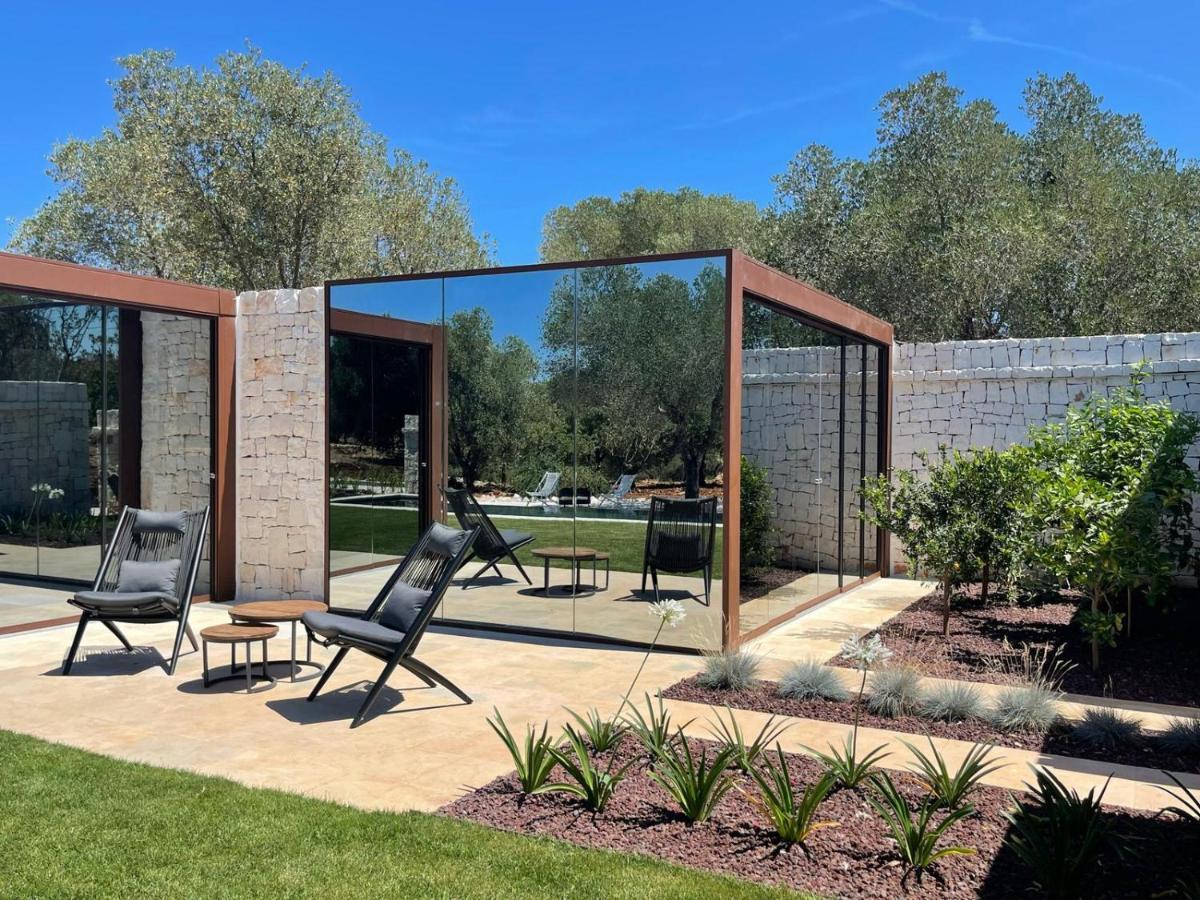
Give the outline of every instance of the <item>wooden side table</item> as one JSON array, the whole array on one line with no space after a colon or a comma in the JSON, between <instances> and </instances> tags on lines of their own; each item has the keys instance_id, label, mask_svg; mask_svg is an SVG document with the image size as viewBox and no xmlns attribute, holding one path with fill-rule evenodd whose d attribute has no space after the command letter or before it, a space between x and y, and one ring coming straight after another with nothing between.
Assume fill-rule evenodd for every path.
<instances>
[{"instance_id":1,"label":"wooden side table","mask_svg":"<svg viewBox=\"0 0 1200 900\"><path fill-rule=\"evenodd\" d=\"M585 547L550 546L530 550L532 555L544 561L544 580L543 593L550 597L552 589L549 581L551 560L565 560L572 563L571 570L572 580L570 585L556 587L562 594L573 597L583 593L591 594L609 588L609 573L610 557L608 553ZM592 580L590 585L582 582L581 571L582 564L588 561L592 563ZM597 587L597 565L600 561L604 562L606 570L606 580L603 588Z\"/></svg>"},{"instance_id":2,"label":"wooden side table","mask_svg":"<svg viewBox=\"0 0 1200 900\"><path fill-rule=\"evenodd\" d=\"M268 665L267 641L278 633L278 626L266 624L253 625L232 623L211 626L201 631L203 670L203 683L205 688L219 682L241 678L236 658L236 649L239 644L245 644L246 662L241 668L245 672L246 694L264 691L274 687L276 680L269 674ZM230 673L215 678L210 675L208 660L208 643L227 644L231 647ZM267 683L257 687L253 686L251 645L256 642L262 642L261 680Z\"/></svg>"},{"instance_id":3,"label":"wooden side table","mask_svg":"<svg viewBox=\"0 0 1200 900\"><path fill-rule=\"evenodd\" d=\"M232 621L257 624L266 623L291 623L290 681L294 682L313 679L326 668L323 664L312 660L312 644L311 635L307 635L305 660L297 660L297 626L305 612L325 612L328 608L327 604L314 600L279 600L248 601L228 608ZM297 676L299 669L306 666L311 667L314 671L302 677Z\"/></svg>"}]
</instances>

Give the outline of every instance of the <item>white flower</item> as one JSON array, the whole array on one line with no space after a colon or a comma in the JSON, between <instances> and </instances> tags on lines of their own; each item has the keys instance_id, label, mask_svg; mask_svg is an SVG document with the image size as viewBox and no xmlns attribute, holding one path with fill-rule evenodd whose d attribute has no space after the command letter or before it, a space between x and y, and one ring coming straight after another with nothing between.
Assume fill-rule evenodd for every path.
<instances>
[{"instance_id":1,"label":"white flower","mask_svg":"<svg viewBox=\"0 0 1200 900\"><path fill-rule=\"evenodd\" d=\"M31 485L31 491L36 494L44 495L49 499L53 500L60 499L66 494L63 489L54 487L48 483L43 483Z\"/></svg>"},{"instance_id":2,"label":"white flower","mask_svg":"<svg viewBox=\"0 0 1200 900\"><path fill-rule=\"evenodd\" d=\"M848 639L841 645L840 652L841 657L854 664L855 668L865 671L878 664L885 662L894 654L884 646L879 636L876 634L867 639L863 640L856 636Z\"/></svg>"},{"instance_id":3,"label":"white flower","mask_svg":"<svg viewBox=\"0 0 1200 900\"><path fill-rule=\"evenodd\" d=\"M649 614L661 620L664 626L674 627L686 617L686 610L679 600L671 599L650 603Z\"/></svg>"}]
</instances>

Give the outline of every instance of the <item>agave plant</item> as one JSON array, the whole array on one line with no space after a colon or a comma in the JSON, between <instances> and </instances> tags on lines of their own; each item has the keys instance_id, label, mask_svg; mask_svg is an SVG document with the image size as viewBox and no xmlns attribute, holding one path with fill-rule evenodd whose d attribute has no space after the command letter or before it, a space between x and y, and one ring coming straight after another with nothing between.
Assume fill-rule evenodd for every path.
<instances>
[{"instance_id":1,"label":"agave plant","mask_svg":"<svg viewBox=\"0 0 1200 900\"><path fill-rule=\"evenodd\" d=\"M962 806L949 812L937 822L934 817L937 808L935 804L923 803L914 811L887 774L881 773L872 776L872 783L878 795L868 795L867 799L883 820L906 868L902 881L914 870L919 874L939 859L974 854L975 850L966 846L942 844L942 840L948 830L956 823L973 812L971 806Z\"/></svg>"},{"instance_id":2,"label":"agave plant","mask_svg":"<svg viewBox=\"0 0 1200 900\"><path fill-rule=\"evenodd\" d=\"M569 724L565 729L566 748L553 747L550 751L556 763L560 765L571 778L572 782L557 782L544 784L532 793L564 792L579 797L587 808L601 813L636 760L632 759L619 766L610 765L604 769L598 768L593 763L587 742L582 734Z\"/></svg>"},{"instance_id":3,"label":"agave plant","mask_svg":"<svg viewBox=\"0 0 1200 900\"><path fill-rule=\"evenodd\" d=\"M624 719L624 723L637 738L652 759L656 759L675 740L672 728L671 717L664 705L661 696L657 698L657 705L648 694L644 696L646 711L645 715L635 706L631 705ZM681 731L695 720L689 720L677 729Z\"/></svg>"},{"instance_id":4,"label":"agave plant","mask_svg":"<svg viewBox=\"0 0 1200 900\"><path fill-rule=\"evenodd\" d=\"M936 804L949 810L960 808L985 776L1004 767L1003 763L991 763L988 757L996 749L991 745L975 744L967 754L957 771L952 773L931 739L929 739L931 755L927 756L910 743L904 742L916 760L915 774L920 777Z\"/></svg>"},{"instance_id":5,"label":"agave plant","mask_svg":"<svg viewBox=\"0 0 1200 900\"><path fill-rule=\"evenodd\" d=\"M565 710L575 720L595 751L604 752L615 747L628 729L628 725L616 718L602 718L596 708L588 709L587 715L583 716L569 709Z\"/></svg>"},{"instance_id":6,"label":"agave plant","mask_svg":"<svg viewBox=\"0 0 1200 900\"><path fill-rule=\"evenodd\" d=\"M752 769L750 773L758 788L758 796L750 799L771 822L779 839L785 843L798 845L807 852L806 840L819 830L836 827L838 823L831 821L819 821L816 817L819 807L837 782L837 776L832 772L826 772L816 781L807 786L797 795L783 750L776 744L777 763L772 761L769 754L763 754L761 769Z\"/></svg>"},{"instance_id":7,"label":"agave plant","mask_svg":"<svg viewBox=\"0 0 1200 900\"><path fill-rule=\"evenodd\" d=\"M841 750L831 745L827 754L806 748L822 762L839 783L848 788L857 788L876 768L878 762L890 755L882 744L862 756L858 756L856 735L846 740Z\"/></svg>"},{"instance_id":8,"label":"agave plant","mask_svg":"<svg viewBox=\"0 0 1200 900\"><path fill-rule=\"evenodd\" d=\"M743 772L750 773L756 760L790 727L790 723L779 723L773 714L766 720L753 740L747 743L734 713L727 705L728 721L722 718L720 713L716 712L716 724L707 723L709 732L722 747L730 749L733 753L733 764Z\"/></svg>"},{"instance_id":9,"label":"agave plant","mask_svg":"<svg viewBox=\"0 0 1200 900\"><path fill-rule=\"evenodd\" d=\"M1166 808L1167 811L1193 823L1200 824L1200 795L1189 789L1172 773L1162 770L1162 774L1171 780L1179 789L1179 794L1167 787L1159 787L1174 800L1177 804Z\"/></svg>"},{"instance_id":10,"label":"agave plant","mask_svg":"<svg viewBox=\"0 0 1200 900\"><path fill-rule=\"evenodd\" d=\"M548 725L543 723L540 735L536 733L533 725L528 725L523 743L519 743L504 721L498 709L494 708L494 718L487 719L488 723L504 743L513 760L521 790L526 793L533 793L545 784L555 763L553 752L553 741L548 738Z\"/></svg>"},{"instance_id":11,"label":"agave plant","mask_svg":"<svg viewBox=\"0 0 1200 900\"><path fill-rule=\"evenodd\" d=\"M706 822L719 800L736 784L730 769L736 754L730 746L719 749L710 760L707 747L696 756L680 729L675 740L669 744L647 774L672 796L689 823Z\"/></svg>"}]
</instances>

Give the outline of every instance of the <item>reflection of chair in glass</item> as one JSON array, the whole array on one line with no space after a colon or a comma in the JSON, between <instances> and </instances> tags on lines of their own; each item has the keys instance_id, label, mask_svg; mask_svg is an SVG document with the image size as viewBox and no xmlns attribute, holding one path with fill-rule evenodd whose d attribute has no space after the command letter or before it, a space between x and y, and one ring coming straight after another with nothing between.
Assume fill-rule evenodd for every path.
<instances>
[{"instance_id":1,"label":"reflection of chair in glass","mask_svg":"<svg viewBox=\"0 0 1200 900\"><path fill-rule=\"evenodd\" d=\"M561 473L546 471L543 476L537 487L534 490L521 494L528 503L537 500L546 501L555 494L561 477Z\"/></svg>"},{"instance_id":2,"label":"reflection of chair in glass","mask_svg":"<svg viewBox=\"0 0 1200 900\"><path fill-rule=\"evenodd\" d=\"M508 529L497 529L491 520L467 489L443 489L444 494L461 527L467 530L479 528L479 534L474 543L471 555L462 561L464 566L475 558L483 560L485 565L461 585L465 588L493 567L499 576L503 577L497 565L499 561L507 557L514 563L527 583L533 584L515 554L515 550L534 541L535 536L531 533Z\"/></svg>"},{"instance_id":3,"label":"reflection of chair in glass","mask_svg":"<svg viewBox=\"0 0 1200 900\"><path fill-rule=\"evenodd\" d=\"M702 570L704 577L704 604L708 606L711 583L717 507L717 498L679 499L652 497L645 544L642 581L642 590L645 591L647 571L651 575L656 602L659 598L658 571L681 575Z\"/></svg>"},{"instance_id":4,"label":"reflection of chair in glass","mask_svg":"<svg viewBox=\"0 0 1200 900\"><path fill-rule=\"evenodd\" d=\"M127 651L134 650L116 624L179 622L173 648L167 667L168 674L173 674L185 633L195 651L199 647L187 621L209 521L209 507L196 512L156 512L126 507L120 516L92 588L75 594L68 602L83 611L61 674L69 674L85 628L91 621L98 621L116 636Z\"/></svg>"},{"instance_id":5,"label":"reflection of chair in glass","mask_svg":"<svg viewBox=\"0 0 1200 900\"><path fill-rule=\"evenodd\" d=\"M368 693L351 724L352 728L361 723L397 665L411 672L431 687L441 684L468 704L472 702L471 697L435 670L414 658L413 654L454 574L466 561L478 529L461 531L433 522L408 553L362 616L317 612L305 612L302 621L312 638L323 645L339 647L338 652L306 699L313 701L351 648L359 650L385 662L384 669Z\"/></svg>"},{"instance_id":6,"label":"reflection of chair in glass","mask_svg":"<svg viewBox=\"0 0 1200 900\"><path fill-rule=\"evenodd\" d=\"M628 474L621 474L619 479L611 486L609 492L603 495L600 499L600 505L611 504L618 505L629 493L633 488L636 477L636 473Z\"/></svg>"}]
</instances>

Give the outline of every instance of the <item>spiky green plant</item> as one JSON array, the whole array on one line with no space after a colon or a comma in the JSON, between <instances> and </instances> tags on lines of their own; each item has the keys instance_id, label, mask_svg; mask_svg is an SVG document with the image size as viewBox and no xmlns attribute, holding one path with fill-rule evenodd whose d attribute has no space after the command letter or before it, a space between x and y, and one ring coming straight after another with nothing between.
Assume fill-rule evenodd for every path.
<instances>
[{"instance_id":1,"label":"spiky green plant","mask_svg":"<svg viewBox=\"0 0 1200 900\"><path fill-rule=\"evenodd\" d=\"M667 746L648 772L649 777L670 794L690 824L706 821L721 798L733 788L735 780L730 770L735 756L734 748L726 747L717 750L710 760L708 747L696 755L680 729L676 739Z\"/></svg>"},{"instance_id":2,"label":"spiky green plant","mask_svg":"<svg viewBox=\"0 0 1200 900\"><path fill-rule=\"evenodd\" d=\"M1172 781L1179 789L1178 794L1170 788L1159 786L1167 794L1178 804L1167 808L1167 811L1193 823L1200 824L1200 796L1189 789L1172 773L1163 770L1162 774Z\"/></svg>"},{"instance_id":3,"label":"spiky green plant","mask_svg":"<svg viewBox=\"0 0 1200 900\"><path fill-rule=\"evenodd\" d=\"M952 773L934 743L929 739L931 754L927 755L908 742L904 742L916 760L916 767L912 770L922 781L936 805L952 811L964 805L967 798L977 787L985 776L1004 767L1003 763L993 763L988 757L995 749L993 745L975 744L967 754L958 769Z\"/></svg>"},{"instance_id":4,"label":"spiky green plant","mask_svg":"<svg viewBox=\"0 0 1200 900\"><path fill-rule=\"evenodd\" d=\"M611 764L603 769L596 767L591 757L589 746L583 735L571 725L565 727L566 748L555 747L550 749L555 761L571 778L572 782L556 782L544 784L532 793L546 793L559 792L571 794L580 798L586 807L596 812L602 812L612 797L617 787L637 760L632 759L619 766Z\"/></svg>"},{"instance_id":5,"label":"spiky green plant","mask_svg":"<svg viewBox=\"0 0 1200 900\"><path fill-rule=\"evenodd\" d=\"M867 800L881 817L905 866L904 881L913 870L919 874L941 858L975 854L975 849L958 845L943 845L942 840L948 830L956 823L974 811L968 804L950 811L939 820L935 820L936 804L923 803L914 810L886 773L877 773L870 778L876 793L867 795Z\"/></svg>"},{"instance_id":6,"label":"spiky green plant","mask_svg":"<svg viewBox=\"0 0 1200 900\"><path fill-rule=\"evenodd\" d=\"M736 649L705 654L704 668L696 678L703 687L721 690L742 690L752 687L757 681L760 659L746 650Z\"/></svg>"},{"instance_id":7,"label":"spiky green plant","mask_svg":"<svg viewBox=\"0 0 1200 900\"><path fill-rule=\"evenodd\" d=\"M835 701L843 701L849 698L849 693L844 686L837 671L815 660L800 661L788 669L778 682L778 693L783 697L800 700L815 699L827 699Z\"/></svg>"},{"instance_id":8,"label":"spiky green plant","mask_svg":"<svg viewBox=\"0 0 1200 900\"><path fill-rule=\"evenodd\" d=\"M582 716L570 709L566 710L579 726L596 752L604 752L615 747L629 728L623 721L616 718L603 718L596 709L588 709L587 716Z\"/></svg>"},{"instance_id":9,"label":"spiky green plant","mask_svg":"<svg viewBox=\"0 0 1200 900\"><path fill-rule=\"evenodd\" d=\"M871 678L870 691L867 697L867 708L873 713L892 718L915 712L920 706L922 699L922 690L920 674L912 668L898 666L879 670Z\"/></svg>"},{"instance_id":10,"label":"spiky green plant","mask_svg":"<svg viewBox=\"0 0 1200 900\"><path fill-rule=\"evenodd\" d=\"M733 764L743 772L750 773L755 762L792 724L779 722L773 714L764 723L752 741L747 742L733 711L727 705L728 721L724 720L720 713L716 711L716 724L708 721L707 726L709 732L722 747L730 749L733 753Z\"/></svg>"},{"instance_id":11,"label":"spiky green plant","mask_svg":"<svg viewBox=\"0 0 1200 900\"><path fill-rule=\"evenodd\" d=\"M1111 709L1087 709L1083 716L1073 727L1072 732L1076 739L1094 749L1112 751L1133 745L1143 738L1143 730L1139 721Z\"/></svg>"},{"instance_id":12,"label":"spiky green plant","mask_svg":"<svg viewBox=\"0 0 1200 900\"><path fill-rule=\"evenodd\" d=\"M779 839L785 843L798 845L807 852L806 842L815 832L827 828L837 827L838 823L831 821L819 821L816 817L819 808L837 782L837 776L828 770L797 794L783 750L776 744L777 763L772 761L769 754L763 754L760 768L752 769L750 773L758 788L757 797L751 797L752 804L759 808L772 824Z\"/></svg>"},{"instance_id":13,"label":"spiky green plant","mask_svg":"<svg viewBox=\"0 0 1200 900\"><path fill-rule=\"evenodd\" d=\"M925 693L920 703L919 712L921 716L937 721L955 722L983 718L986 713L986 706L978 689L969 684L960 682L933 685Z\"/></svg>"},{"instance_id":14,"label":"spiky green plant","mask_svg":"<svg viewBox=\"0 0 1200 900\"><path fill-rule=\"evenodd\" d=\"M630 705L628 713L624 717L625 723L652 759L657 758L674 739L670 713L666 709L661 697L657 697L657 703L648 694L644 696L646 709L645 715L636 706ZM679 726L679 730L685 729L694 719Z\"/></svg>"},{"instance_id":15,"label":"spiky green plant","mask_svg":"<svg viewBox=\"0 0 1200 900\"><path fill-rule=\"evenodd\" d=\"M523 742L518 741L504 721L498 709L494 708L494 718L487 719L488 723L506 746L513 760L519 782L523 792L532 793L545 784L548 779L555 762L552 751L554 743L548 736L548 725L543 723L540 734L537 734L533 725L528 725Z\"/></svg>"},{"instance_id":16,"label":"spiky green plant","mask_svg":"<svg viewBox=\"0 0 1200 900\"><path fill-rule=\"evenodd\" d=\"M882 744L861 757L858 753L856 739L852 737L847 739L840 750L830 744L829 753L822 753L808 748L826 767L835 777L838 782L848 788L857 788L876 768L878 762L890 755Z\"/></svg>"},{"instance_id":17,"label":"spiky green plant","mask_svg":"<svg viewBox=\"0 0 1200 900\"><path fill-rule=\"evenodd\" d=\"M1003 731L1021 731L1046 732L1059 720L1057 701L1062 695L1033 683L1006 688L997 695L992 715L993 723Z\"/></svg>"},{"instance_id":18,"label":"spiky green plant","mask_svg":"<svg viewBox=\"0 0 1200 900\"><path fill-rule=\"evenodd\" d=\"M1159 745L1170 752L1185 757L1200 756L1200 719L1192 718L1173 719L1168 723L1167 728L1156 738Z\"/></svg>"}]
</instances>

